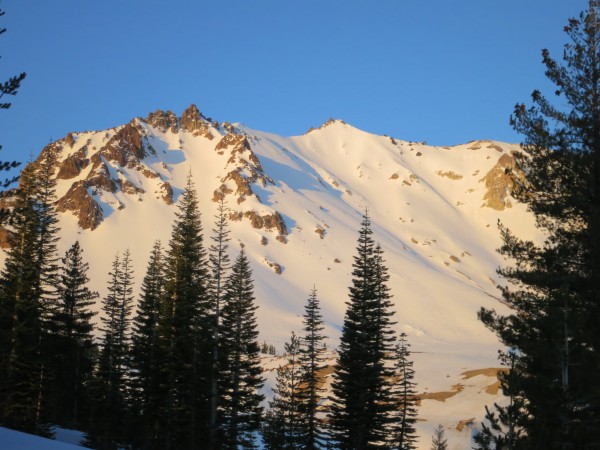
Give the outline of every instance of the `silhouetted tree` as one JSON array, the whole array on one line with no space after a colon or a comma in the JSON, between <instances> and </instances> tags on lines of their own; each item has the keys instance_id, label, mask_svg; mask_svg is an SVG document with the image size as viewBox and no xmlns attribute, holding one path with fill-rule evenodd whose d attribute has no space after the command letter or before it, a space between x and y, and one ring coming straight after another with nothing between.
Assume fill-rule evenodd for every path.
<instances>
[{"instance_id":1,"label":"silhouetted tree","mask_svg":"<svg viewBox=\"0 0 600 450\"><path fill-rule=\"evenodd\" d=\"M511 283L503 288L503 296L512 312L504 316L490 310L480 311L480 319L498 335L505 346L516 349L518 371L508 382L510 393L527 408L523 446L529 449L576 448L600 445L600 387L595 376L600 370L600 323L597 319L600 312L600 138L600 1L590 0L588 9L576 19L570 19L565 30L570 39L564 50L563 63L554 60L546 49L542 53L547 76L555 85L559 106L555 106L537 90L532 93L533 107L517 104L511 121L515 129L524 134L523 153L516 157L528 180L517 185L512 195L526 204L536 217L537 226L546 237L542 244L521 240L505 228L501 228L504 243L499 251L513 263L499 271Z\"/></svg>"},{"instance_id":2,"label":"silhouetted tree","mask_svg":"<svg viewBox=\"0 0 600 450\"><path fill-rule=\"evenodd\" d=\"M365 212L362 222L357 245L357 254L354 258L352 285L343 326L338 359L332 385L333 394L328 427L330 444L339 449L367 449L382 446L390 439L393 411L395 406L391 390L391 380L395 356L391 303L386 283L388 279L387 269L384 265L381 248L373 242L369 216Z\"/></svg>"},{"instance_id":3,"label":"silhouetted tree","mask_svg":"<svg viewBox=\"0 0 600 450\"><path fill-rule=\"evenodd\" d=\"M262 409L260 403L265 397L257 392L264 383L260 361L260 348L257 340L258 334L255 312L258 308L254 302L252 274L245 252L242 248L232 267L231 272L224 285L224 304L222 312L221 354L220 395L222 402L219 406L219 421L221 425L221 444L223 449L255 448L254 435L260 428Z\"/></svg>"}]
</instances>

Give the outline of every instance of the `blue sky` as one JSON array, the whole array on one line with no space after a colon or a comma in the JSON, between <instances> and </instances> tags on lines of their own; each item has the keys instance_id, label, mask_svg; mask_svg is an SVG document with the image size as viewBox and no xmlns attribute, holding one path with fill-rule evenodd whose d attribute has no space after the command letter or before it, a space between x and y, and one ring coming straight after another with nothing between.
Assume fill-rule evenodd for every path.
<instances>
[{"instance_id":1,"label":"blue sky","mask_svg":"<svg viewBox=\"0 0 600 450\"><path fill-rule=\"evenodd\" d=\"M0 142L4 147L0 158L26 161L50 141L64 137L70 131L97 130L122 124L156 109L170 109L179 115L192 102L207 116L219 121L242 122L250 127L283 135L298 135L334 116L368 132L437 145L453 145L475 139L492 139L519 143L520 137L508 126L514 103L526 101L535 87L551 93L541 62L541 48L547 48L559 59L567 37L562 30L568 18L576 15L587 6L587 0L306 0L215 0L101 0L3 0L0 6L6 13L0 24L9 30L0 37L0 80L25 70L28 75L10 110L0 112Z\"/></svg>"}]
</instances>

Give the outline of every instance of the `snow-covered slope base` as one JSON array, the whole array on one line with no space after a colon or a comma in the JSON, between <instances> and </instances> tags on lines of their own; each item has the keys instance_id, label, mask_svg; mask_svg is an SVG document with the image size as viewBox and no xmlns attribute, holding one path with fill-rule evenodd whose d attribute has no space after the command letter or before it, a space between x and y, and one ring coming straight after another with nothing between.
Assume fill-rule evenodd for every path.
<instances>
[{"instance_id":1,"label":"snow-covered slope base","mask_svg":"<svg viewBox=\"0 0 600 450\"><path fill-rule=\"evenodd\" d=\"M192 104L179 118L170 112L159 111L120 127L98 132L72 133L44 149L60 151L57 170L62 252L78 239L90 264L93 287L103 293L113 255L129 248L134 259L137 281L141 280L154 239L168 243L176 202L190 170L197 189L208 243L218 198L224 196L230 211L233 255L243 243L253 263L261 338L281 351L291 330L300 331L302 312L310 289L316 285L327 325L330 348L336 347L341 329L361 215L367 210L372 220L375 238L384 248L396 310L397 330L406 332L412 345L419 391L424 393L421 408L421 448L428 448L433 429L440 423L446 425L450 448L468 449L472 423L478 424L484 412L483 405L498 400L495 371L483 369L497 367L498 340L476 318L480 306L507 310L498 297L496 268L504 263L495 251L499 246L498 219L525 238L540 239L526 207L510 198L510 187L519 174L510 155L518 146L483 140L453 147L433 147L370 134L337 120L328 122L302 136L283 137L205 118Z\"/></svg>"}]
</instances>

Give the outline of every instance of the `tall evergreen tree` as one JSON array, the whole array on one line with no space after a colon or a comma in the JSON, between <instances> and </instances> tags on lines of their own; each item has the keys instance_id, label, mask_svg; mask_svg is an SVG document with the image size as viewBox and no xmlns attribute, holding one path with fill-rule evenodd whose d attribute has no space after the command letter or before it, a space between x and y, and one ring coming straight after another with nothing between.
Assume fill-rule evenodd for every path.
<instances>
[{"instance_id":1,"label":"tall evergreen tree","mask_svg":"<svg viewBox=\"0 0 600 450\"><path fill-rule=\"evenodd\" d=\"M343 326L338 359L332 385L333 396L329 419L329 434L332 445L340 449L359 449L386 448L391 435L391 427L394 404L391 393L391 378L393 374L394 348L394 339L391 319L392 315L390 297L386 283L388 279L387 270L384 265L381 248L373 242L369 216L364 213L358 240L357 254L354 258L352 285Z\"/></svg>"},{"instance_id":2,"label":"tall evergreen tree","mask_svg":"<svg viewBox=\"0 0 600 450\"><path fill-rule=\"evenodd\" d=\"M89 279L87 275L88 265L82 258L82 250L77 240L65 254L59 275L58 294L58 304L51 310L49 345L51 349L51 357L49 361L49 371L52 384L50 391L51 395L52 422L68 428L82 429L87 408L88 391L92 376L94 347L92 318L96 313L89 309L95 304L98 294L89 290L87 286Z\"/></svg>"},{"instance_id":3,"label":"tall evergreen tree","mask_svg":"<svg viewBox=\"0 0 600 450\"><path fill-rule=\"evenodd\" d=\"M596 319L600 312L600 130L600 1L590 0L588 9L576 19L571 19L565 30L571 41L564 47L563 64L553 59L547 49L542 52L547 77L555 84L560 106L556 106L537 90L532 93L533 106L517 105L511 120L515 129L524 134L523 153L518 158L518 163L527 175L527 182L518 186L513 195L527 204L536 217L538 227L547 238L541 245L520 239L502 227L503 246L499 251L515 263L499 271L511 284L503 289L504 300L513 308L511 314L504 316L489 310L481 310L480 319L498 335L505 345L516 350L520 371L509 381L511 393L527 406L525 446L530 449L596 446L600 445L600 387L595 376L600 370L600 323Z\"/></svg>"},{"instance_id":4,"label":"tall evergreen tree","mask_svg":"<svg viewBox=\"0 0 600 450\"><path fill-rule=\"evenodd\" d=\"M265 397L257 392L264 383L260 362L257 326L255 312L258 308L255 304L253 281L248 259L242 248L224 285L224 304L222 312L221 355L221 374L219 392L220 390L222 402L219 406L221 429L221 449L256 448L253 435L259 430L262 411L260 403Z\"/></svg>"},{"instance_id":5,"label":"tall evergreen tree","mask_svg":"<svg viewBox=\"0 0 600 450\"><path fill-rule=\"evenodd\" d=\"M108 293L102 303L101 330L100 355L93 388L92 397L94 404L92 422L86 443L94 448L105 449L115 449L125 443L127 431L125 427L128 411L128 382L131 329L131 314L133 306L132 286L133 282L133 273L129 250L126 250L121 259L117 253L112 264L112 270L109 274Z\"/></svg>"},{"instance_id":6,"label":"tall evergreen tree","mask_svg":"<svg viewBox=\"0 0 600 450\"><path fill-rule=\"evenodd\" d=\"M56 166L56 151L51 147L47 147L38 160L24 170L12 216L9 242L10 246L0 284L0 320L3 329L0 339L3 349L0 353L0 367L4 372L3 387L5 394L0 394L0 404L4 406L0 416L5 417L6 423L16 428L35 433L49 434L42 424L47 420L47 388L49 383L47 369L47 358L49 350L47 346L49 311L56 300L57 264L56 246L58 229L55 208L55 181L52 177Z\"/></svg>"},{"instance_id":7,"label":"tall evergreen tree","mask_svg":"<svg viewBox=\"0 0 600 450\"><path fill-rule=\"evenodd\" d=\"M407 341L407 337L405 333L401 333L397 347L396 384L396 396L398 400L398 415L396 420L394 449L403 450L412 450L416 448L417 435L416 433L417 411L417 404L418 400L414 375L413 363L410 359L410 345Z\"/></svg>"},{"instance_id":8,"label":"tall evergreen tree","mask_svg":"<svg viewBox=\"0 0 600 450\"><path fill-rule=\"evenodd\" d=\"M227 273L230 268L230 261L228 253L229 233L227 217L227 209L222 195L219 202L215 225L211 238L213 242L210 247L209 256L210 278L209 293L212 303L214 317L213 326L213 347L212 360L211 383L210 424L209 448L213 449L219 446L218 439L219 435L217 419L218 415L219 394L218 390L220 374L219 367L221 312L223 293L223 286Z\"/></svg>"},{"instance_id":9,"label":"tall evergreen tree","mask_svg":"<svg viewBox=\"0 0 600 450\"><path fill-rule=\"evenodd\" d=\"M159 322L159 340L161 359L161 375L164 388L163 399L160 415L163 427L160 432L163 448L200 448L205 445L203 437L209 435L210 385L210 375L212 364L212 338L213 318L211 300L208 294L208 269L206 252L204 248L201 221L197 198L190 174L179 204L166 258L165 293L163 297Z\"/></svg>"},{"instance_id":10,"label":"tall evergreen tree","mask_svg":"<svg viewBox=\"0 0 600 450\"><path fill-rule=\"evenodd\" d=\"M316 449L323 446L324 434L320 422L317 417L318 407L324 389L321 387L324 381L321 371L325 368L325 350L324 341L327 337L323 335L324 326L316 288L312 288L308 298L303 319L303 328L304 334L301 342L299 360L302 372L302 384L298 395L301 402L300 407L303 418L302 423L303 427L302 434L302 448L309 449Z\"/></svg>"},{"instance_id":11,"label":"tall evergreen tree","mask_svg":"<svg viewBox=\"0 0 600 450\"><path fill-rule=\"evenodd\" d=\"M276 385L273 391L273 399L269 403L269 410L266 416L263 435L267 449L279 450L305 448L303 432L306 426L303 422L304 416L301 409L302 401L299 396L302 380L302 368L299 363L300 341L293 331L290 340L285 346L285 353L288 363L277 368Z\"/></svg>"},{"instance_id":12,"label":"tall evergreen tree","mask_svg":"<svg viewBox=\"0 0 600 450\"><path fill-rule=\"evenodd\" d=\"M160 302L164 295L164 257L161 242L157 240L154 244L148 264L146 274L141 285L141 293L137 308L137 313L133 320L131 359L132 372L131 377L131 400L132 414L136 417L135 426L137 435L133 438L142 448L155 448L158 442L159 418L157 413L160 406L161 380L159 372L159 345L158 324L160 312Z\"/></svg>"},{"instance_id":13,"label":"tall evergreen tree","mask_svg":"<svg viewBox=\"0 0 600 450\"><path fill-rule=\"evenodd\" d=\"M42 307L39 296L39 275L36 261L39 230L39 218L35 206L35 190L33 168L29 167L23 171L19 190L12 214L11 227L8 238L9 248L2 273L0 289L0 415L2 425L32 433L42 433L38 405L38 401L41 394L39 381L42 374L42 365L38 356L42 331Z\"/></svg>"}]
</instances>

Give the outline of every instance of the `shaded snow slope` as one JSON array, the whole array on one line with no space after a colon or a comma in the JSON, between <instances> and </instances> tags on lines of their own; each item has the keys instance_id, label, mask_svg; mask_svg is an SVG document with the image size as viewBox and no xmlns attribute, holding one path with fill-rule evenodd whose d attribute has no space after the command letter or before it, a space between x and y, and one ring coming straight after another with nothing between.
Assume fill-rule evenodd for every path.
<instances>
[{"instance_id":1,"label":"shaded snow slope","mask_svg":"<svg viewBox=\"0 0 600 450\"><path fill-rule=\"evenodd\" d=\"M60 177L57 192L65 207L60 216L62 253L78 238L91 268L92 287L104 294L111 262L116 252L131 249L138 289L154 239L168 243L177 200L190 170L198 192L207 247L219 196L224 196L231 211L232 258L243 243L253 264L261 337L280 351L292 330L299 331L306 298L314 284L318 290L331 349L337 345L347 299L357 235L362 213L368 209L376 239L384 248L395 305L398 331L406 331L413 348L419 392L449 392L462 385L453 396L423 399L421 410L421 448L428 448L432 431L440 422L448 428L450 448L469 448L470 427L459 423L475 418L476 425L484 414L483 405L497 400L493 376L483 375L464 378L465 371L497 367L498 340L476 318L480 306L507 311L498 298L496 268L504 262L495 250L501 244L496 222L500 220L524 238L540 239L527 208L510 197L510 180L515 172L507 164L519 146L483 140L453 147L434 147L366 133L340 121L331 121L303 136L283 137L237 125L214 122L190 107L180 120L171 113L158 111L145 119L136 119L124 126L97 132L74 133L50 146L60 151Z\"/></svg>"}]
</instances>

